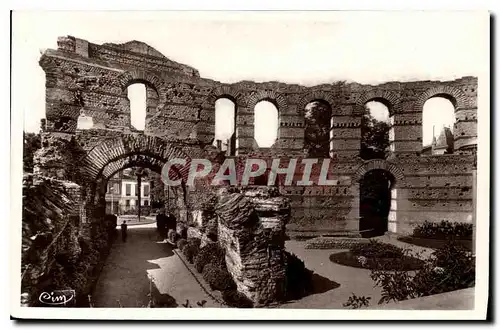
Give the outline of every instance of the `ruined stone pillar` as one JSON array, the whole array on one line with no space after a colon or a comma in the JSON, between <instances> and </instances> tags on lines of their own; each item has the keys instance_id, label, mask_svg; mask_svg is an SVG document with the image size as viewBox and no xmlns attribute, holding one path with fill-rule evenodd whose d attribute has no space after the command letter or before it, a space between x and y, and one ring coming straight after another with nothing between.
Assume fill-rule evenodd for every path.
<instances>
[{"instance_id":1,"label":"ruined stone pillar","mask_svg":"<svg viewBox=\"0 0 500 330\"><path fill-rule=\"evenodd\" d=\"M216 208L216 212L218 219L218 231L219 243L225 251L227 268L237 285L237 290L252 300L255 306L262 306L283 299L285 292L285 257L284 253L285 233L285 226L289 218L290 206L287 199L268 188L261 188L238 192L230 193L222 189L220 198Z\"/></svg>"},{"instance_id":2,"label":"ruined stone pillar","mask_svg":"<svg viewBox=\"0 0 500 330\"><path fill-rule=\"evenodd\" d=\"M421 118L422 114L417 112L398 112L393 115L391 120L392 128L390 132L390 151L395 155L409 154L414 155L419 155L422 150L422 127Z\"/></svg>"},{"instance_id":3,"label":"ruined stone pillar","mask_svg":"<svg viewBox=\"0 0 500 330\"><path fill-rule=\"evenodd\" d=\"M330 135L330 158L336 158L341 155L342 157L354 159L359 156L361 145L360 141L361 137L362 114L357 114L355 115L336 115L332 117L332 123ZM333 113L335 113L334 109Z\"/></svg>"},{"instance_id":4,"label":"ruined stone pillar","mask_svg":"<svg viewBox=\"0 0 500 330\"><path fill-rule=\"evenodd\" d=\"M252 151L256 147L256 143L254 137L254 109L250 109L246 107L239 107L237 111L236 124L235 130L236 138L236 155L245 154Z\"/></svg>"},{"instance_id":5,"label":"ruined stone pillar","mask_svg":"<svg viewBox=\"0 0 500 330\"><path fill-rule=\"evenodd\" d=\"M455 115L456 121L455 121L453 133L454 137L454 150L463 150L471 148L477 146L477 107L475 107L470 109L460 108L456 110Z\"/></svg>"}]
</instances>

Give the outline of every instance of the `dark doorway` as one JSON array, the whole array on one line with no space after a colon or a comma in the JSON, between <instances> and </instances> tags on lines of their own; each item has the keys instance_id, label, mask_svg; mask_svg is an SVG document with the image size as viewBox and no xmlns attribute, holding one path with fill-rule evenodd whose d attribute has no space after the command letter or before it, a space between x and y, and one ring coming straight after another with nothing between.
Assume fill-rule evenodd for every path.
<instances>
[{"instance_id":1,"label":"dark doorway","mask_svg":"<svg viewBox=\"0 0 500 330\"><path fill-rule=\"evenodd\" d=\"M391 185L394 179L390 173L384 170L376 169L366 173L360 181L360 221L359 228L363 237L371 237L383 235L388 231L388 219L391 203Z\"/></svg>"}]
</instances>

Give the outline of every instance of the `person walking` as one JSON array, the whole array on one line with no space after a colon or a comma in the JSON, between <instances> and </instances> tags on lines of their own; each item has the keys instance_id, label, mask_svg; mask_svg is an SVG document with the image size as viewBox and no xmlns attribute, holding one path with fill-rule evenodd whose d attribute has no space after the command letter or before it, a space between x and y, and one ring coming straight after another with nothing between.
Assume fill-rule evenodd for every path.
<instances>
[{"instance_id":1,"label":"person walking","mask_svg":"<svg viewBox=\"0 0 500 330\"><path fill-rule=\"evenodd\" d=\"M121 229L122 239L123 242L126 242L127 236L127 227L128 227L125 220L124 220L121 225Z\"/></svg>"}]
</instances>

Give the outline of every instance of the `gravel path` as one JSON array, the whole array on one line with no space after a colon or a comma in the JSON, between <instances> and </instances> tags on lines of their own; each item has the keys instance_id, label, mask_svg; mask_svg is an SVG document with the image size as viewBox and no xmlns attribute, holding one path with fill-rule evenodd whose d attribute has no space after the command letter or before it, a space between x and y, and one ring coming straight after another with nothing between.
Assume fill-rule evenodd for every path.
<instances>
[{"instance_id":1,"label":"gravel path","mask_svg":"<svg viewBox=\"0 0 500 330\"><path fill-rule=\"evenodd\" d=\"M150 291L150 275L154 280L155 286L162 296L162 300L169 298L171 307L183 307L187 300L196 308L196 302L206 300L205 307L219 307L207 296L177 255L173 253L171 245L159 241L155 224L147 226L129 227L127 240L124 244L121 239L121 233L119 233L103 268L95 289L93 297L94 307L120 307L120 303L124 307L136 307L147 306L149 300L148 295Z\"/></svg>"}]
</instances>

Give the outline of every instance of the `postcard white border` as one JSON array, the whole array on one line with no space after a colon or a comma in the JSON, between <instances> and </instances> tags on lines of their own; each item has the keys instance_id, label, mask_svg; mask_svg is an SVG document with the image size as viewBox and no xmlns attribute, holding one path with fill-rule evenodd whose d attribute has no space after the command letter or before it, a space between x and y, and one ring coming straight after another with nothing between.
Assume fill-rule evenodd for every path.
<instances>
[{"instance_id":1,"label":"postcard white border","mask_svg":"<svg viewBox=\"0 0 500 330\"><path fill-rule=\"evenodd\" d=\"M11 183L10 187L11 205L11 285L11 316L19 318L52 319L128 319L163 320L249 320L254 319L263 320L398 320L417 319L421 320L458 319L484 319L486 314L488 291L489 257L489 218L490 146L489 113L490 107L489 38L489 13L481 12L486 22L485 31L488 35L480 36L485 38L485 55L483 72L479 75L478 98L478 190L477 207L477 256L475 309L470 311L404 310L341 310L249 309L176 309L170 313L170 309L151 309L131 308L99 309L20 308L19 304L21 232L21 215L22 141L22 115L13 111L11 119Z\"/></svg>"}]
</instances>

